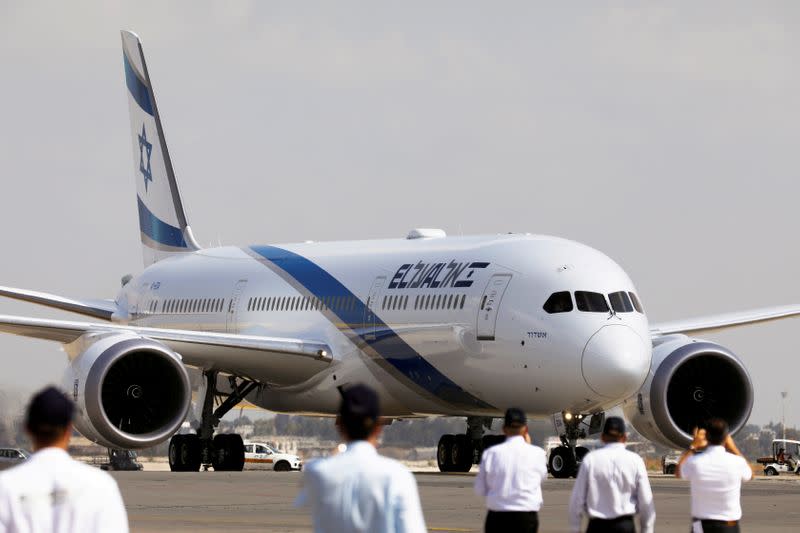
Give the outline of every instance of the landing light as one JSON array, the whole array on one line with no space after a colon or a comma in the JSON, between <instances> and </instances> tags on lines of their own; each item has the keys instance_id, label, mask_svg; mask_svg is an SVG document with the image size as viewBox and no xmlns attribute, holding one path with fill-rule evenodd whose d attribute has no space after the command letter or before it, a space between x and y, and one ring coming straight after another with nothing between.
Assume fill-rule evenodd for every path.
<instances>
[{"instance_id":1,"label":"landing light","mask_svg":"<svg viewBox=\"0 0 800 533\"><path fill-rule=\"evenodd\" d=\"M564 419L568 421L572 419L573 416L572 413L568 412L567 411L564 415Z\"/></svg>"}]
</instances>

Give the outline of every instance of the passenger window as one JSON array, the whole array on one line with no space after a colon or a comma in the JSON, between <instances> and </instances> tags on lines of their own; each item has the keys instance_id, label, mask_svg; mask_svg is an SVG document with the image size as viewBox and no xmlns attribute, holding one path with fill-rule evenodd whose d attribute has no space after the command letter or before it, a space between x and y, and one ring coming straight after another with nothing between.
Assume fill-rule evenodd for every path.
<instances>
[{"instance_id":1,"label":"passenger window","mask_svg":"<svg viewBox=\"0 0 800 533\"><path fill-rule=\"evenodd\" d=\"M573 310L573 304L571 296L568 291L562 291L551 294L543 306L543 308L546 312L551 314L569 312Z\"/></svg>"},{"instance_id":2,"label":"passenger window","mask_svg":"<svg viewBox=\"0 0 800 533\"><path fill-rule=\"evenodd\" d=\"M611 306L614 311L618 313L628 313L633 312L633 306L626 291L620 291L619 292L615 292L608 295Z\"/></svg>"},{"instance_id":3,"label":"passenger window","mask_svg":"<svg viewBox=\"0 0 800 533\"><path fill-rule=\"evenodd\" d=\"M460 305L460 309L463 309L465 304L466 296L466 294L462 294Z\"/></svg>"},{"instance_id":4,"label":"passenger window","mask_svg":"<svg viewBox=\"0 0 800 533\"><path fill-rule=\"evenodd\" d=\"M637 296L634 292L628 292L629 295L633 305L636 311L643 314L643 308L640 301Z\"/></svg>"},{"instance_id":5,"label":"passenger window","mask_svg":"<svg viewBox=\"0 0 800 533\"><path fill-rule=\"evenodd\" d=\"M585 291L576 291L575 294L576 305L578 310L584 312L609 312L609 307L603 294Z\"/></svg>"}]
</instances>

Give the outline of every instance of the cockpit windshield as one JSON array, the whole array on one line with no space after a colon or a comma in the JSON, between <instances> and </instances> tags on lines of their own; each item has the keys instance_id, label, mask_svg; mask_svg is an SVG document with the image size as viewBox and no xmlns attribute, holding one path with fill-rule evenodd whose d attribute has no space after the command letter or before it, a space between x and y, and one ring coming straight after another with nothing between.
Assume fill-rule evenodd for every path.
<instances>
[{"instance_id":1,"label":"cockpit windshield","mask_svg":"<svg viewBox=\"0 0 800 533\"><path fill-rule=\"evenodd\" d=\"M554 293L548 298L543 307L546 312L551 314L558 313L569 312L573 310L573 303L569 291L563 291Z\"/></svg>"},{"instance_id":2,"label":"cockpit windshield","mask_svg":"<svg viewBox=\"0 0 800 533\"><path fill-rule=\"evenodd\" d=\"M609 312L609 307L604 295L600 293L584 291L576 291L575 294L576 305L578 310L584 312Z\"/></svg>"},{"instance_id":3,"label":"cockpit windshield","mask_svg":"<svg viewBox=\"0 0 800 533\"><path fill-rule=\"evenodd\" d=\"M576 306L578 310L584 312L607 313L612 310L616 313L628 313L637 312L643 315L643 309L640 301L635 293L627 291L618 291L608 294L608 301L604 294L590 291L574 291L574 303L570 291L560 291L551 294L543 305L543 310L550 314L571 312Z\"/></svg>"},{"instance_id":4,"label":"cockpit windshield","mask_svg":"<svg viewBox=\"0 0 800 533\"><path fill-rule=\"evenodd\" d=\"M637 296L634 292L630 292L628 293L631 299L633 305L635 309L638 313L643 313L643 308L640 301Z\"/></svg>"},{"instance_id":5,"label":"cockpit windshield","mask_svg":"<svg viewBox=\"0 0 800 533\"><path fill-rule=\"evenodd\" d=\"M613 310L618 313L629 313L634 311L634 308L629 297L627 292L623 291L615 292L608 295Z\"/></svg>"}]
</instances>

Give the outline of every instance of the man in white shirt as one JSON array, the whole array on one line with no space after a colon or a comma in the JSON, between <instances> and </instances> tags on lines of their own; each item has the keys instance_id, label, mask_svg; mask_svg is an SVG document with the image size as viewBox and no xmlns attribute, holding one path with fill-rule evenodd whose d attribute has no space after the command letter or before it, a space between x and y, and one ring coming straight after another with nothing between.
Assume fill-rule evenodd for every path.
<instances>
[{"instance_id":1,"label":"man in white shirt","mask_svg":"<svg viewBox=\"0 0 800 533\"><path fill-rule=\"evenodd\" d=\"M0 474L0 533L15 533L128 532L127 516L117 484L111 476L98 469L71 459L67 453L72 430L73 403L62 393L51 386L33 396L27 412L26 429L32 441L35 453L29 460Z\"/></svg>"},{"instance_id":2,"label":"man in white shirt","mask_svg":"<svg viewBox=\"0 0 800 533\"><path fill-rule=\"evenodd\" d=\"M491 447L483 452L478 473L474 485L476 494L485 497L488 510L485 525L485 533L502 532L536 533L538 529L538 514L543 502L541 488L541 483L547 476L546 454L542 448L532 445L528 431L526 416L523 411L517 408L510 408L506 411L503 430L506 436L505 442Z\"/></svg>"},{"instance_id":3,"label":"man in white shirt","mask_svg":"<svg viewBox=\"0 0 800 533\"><path fill-rule=\"evenodd\" d=\"M409 470L399 462L379 455L375 448L382 427L379 421L379 402L376 393L366 385L355 385L343 391L338 428L347 443L345 450L331 457L311 462L305 469L303 487L295 503L299 506L307 505L311 507L314 531L318 533L348 533L352 532L375 533L424 533L426 530L415 479Z\"/></svg>"},{"instance_id":4,"label":"man in white shirt","mask_svg":"<svg viewBox=\"0 0 800 533\"><path fill-rule=\"evenodd\" d=\"M728 424L723 419L715 418L707 423L707 428L695 430L694 439L690 447L681 457L676 468L676 477L690 480L692 523L692 532L697 533L721 532L738 533L742 511L740 501L741 482L752 479L752 470L746 460L736 446L729 434Z\"/></svg>"},{"instance_id":5,"label":"man in white shirt","mask_svg":"<svg viewBox=\"0 0 800 533\"><path fill-rule=\"evenodd\" d=\"M578 533L581 528L581 521L584 514L588 517L587 533L635 533L634 515L639 513L641 533L653 533L655 518L655 510L652 493L644 461L639 455L625 449L627 437L624 421L617 417L611 417L606 420L601 439L605 443L603 447L586 455L583 460L573 489L569 506L569 523L571 532Z\"/></svg>"}]
</instances>

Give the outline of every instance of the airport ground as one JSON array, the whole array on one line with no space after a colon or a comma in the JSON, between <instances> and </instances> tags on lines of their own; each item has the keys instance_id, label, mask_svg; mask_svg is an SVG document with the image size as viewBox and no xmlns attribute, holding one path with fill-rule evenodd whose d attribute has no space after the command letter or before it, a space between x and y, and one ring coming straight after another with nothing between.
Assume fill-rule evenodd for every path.
<instances>
[{"instance_id":1,"label":"airport ground","mask_svg":"<svg viewBox=\"0 0 800 533\"><path fill-rule=\"evenodd\" d=\"M296 472L282 473L270 471L177 473L144 471L114 473L126 503L133 532L174 531L229 531L309 532L311 528L309 513L304 509L294 508L293 501L301 484L302 474ZM473 494L472 485L475 474L445 474L430 472L416 473L424 513L429 530L441 532L463 532L482 531L484 512L482 500ZM800 478L793 476L781 476L777 478L758 477L743 486L744 519L742 523L743 531L764 533L800 531ZM687 483L667 476L653 475L651 479L657 506L656 532L689 532L689 495ZM540 515L541 533L567 532L566 513L573 480L548 479L543 486L545 503Z\"/></svg>"}]
</instances>

